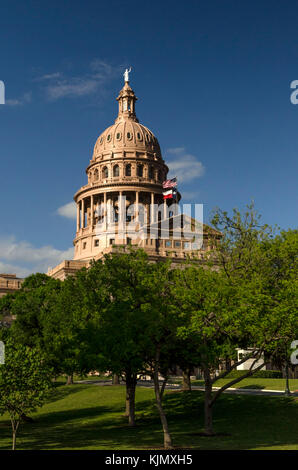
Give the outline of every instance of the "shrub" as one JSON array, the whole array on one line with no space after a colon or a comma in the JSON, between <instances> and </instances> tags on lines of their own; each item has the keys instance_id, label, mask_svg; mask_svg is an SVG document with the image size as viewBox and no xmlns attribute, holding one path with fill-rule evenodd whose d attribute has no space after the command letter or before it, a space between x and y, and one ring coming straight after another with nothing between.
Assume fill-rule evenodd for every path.
<instances>
[{"instance_id":1,"label":"shrub","mask_svg":"<svg viewBox=\"0 0 298 470\"><path fill-rule=\"evenodd\" d=\"M250 377L255 378L282 378L282 372L277 370L260 370L256 372ZM227 378L231 378L231 379L240 377L247 373L247 370L233 370L225 377Z\"/></svg>"}]
</instances>

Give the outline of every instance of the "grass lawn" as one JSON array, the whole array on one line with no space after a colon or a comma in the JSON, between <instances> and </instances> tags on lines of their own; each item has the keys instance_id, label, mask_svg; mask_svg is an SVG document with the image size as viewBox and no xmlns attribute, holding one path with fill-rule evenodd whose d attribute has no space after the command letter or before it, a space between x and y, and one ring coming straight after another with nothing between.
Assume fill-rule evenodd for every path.
<instances>
[{"instance_id":1,"label":"grass lawn","mask_svg":"<svg viewBox=\"0 0 298 470\"><path fill-rule=\"evenodd\" d=\"M286 381L282 378L264 379L266 378L255 378L251 377L243 380L233 385L232 388L242 388L264 390L285 390L285 385ZM298 379L290 379L289 382L291 392L298 391ZM227 383L233 379L219 379L214 385L214 387L219 387ZM192 385L198 385L203 386L204 384L203 380L196 380L192 381Z\"/></svg>"},{"instance_id":2,"label":"grass lawn","mask_svg":"<svg viewBox=\"0 0 298 470\"><path fill-rule=\"evenodd\" d=\"M124 408L125 388L121 386L105 386L76 384L71 386L65 386L57 383L49 402L33 415L35 423L22 423L17 438L17 449L103 449L107 450L160 448L163 440L160 422L154 403L153 389L138 387L136 395L137 428L129 428L123 415ZM233 395L224 394L215 405L214 414L214 424L216 432L224 434L211 438L201 436L203 421L203 393L199 391L188 392L168 391L165 396L165 404L168 415L169 425L175 446L199 449L298 449L298 398ZM0 449L9 449L11 445L11 431L8 416L4 415L0 419Z\"/></svg>"}]
</instances>

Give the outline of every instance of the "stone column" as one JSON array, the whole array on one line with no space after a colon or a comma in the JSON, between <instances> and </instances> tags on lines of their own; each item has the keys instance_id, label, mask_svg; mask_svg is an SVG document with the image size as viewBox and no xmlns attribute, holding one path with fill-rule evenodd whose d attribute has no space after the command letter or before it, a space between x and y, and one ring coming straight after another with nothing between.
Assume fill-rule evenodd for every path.
<instances>
[{"instance_id":1,"label":"stone column","mask_svg":"<svg viewBox=\"0 0 298 470\"><path fill-rule=\"evenodd\" d=\"M167 217L167 205L166 201L167 201L165 198L164 203L164 219L168 218Z\"/></svg>"},{"instance_id":2,"label":"stone column","mask_svg":"<svg viewBox=\"0 0 298 470\"><path fill-rule=\"evenodd\" d=\"M150 202L147 201L149 201L148 198L145 206L146 210L146 220L145 222L148 226L150 223Z\"/></svg>"},{"instance_id":3,"label":"stone column","mask_svg":"<svg viewBox=\"0 0 298 470\"><path fill-rule=\"evenodd\" d=\"M104 229L106 232L107 228L107 195L105 191L104 194L104 211L103 209L104 217Z\"/></svg>"},{"instance_id":4,"label":"stone column","mask_svg":"<svg viewBox=\"0 0 298 470\"><path fill-rule=\"evenodd\" d=\"M125 224L126 220L125 215L125 205L123 199L123 191L119 191L118 202L118 232L119 236L121 233L121 237L124 241L125 237Z\"/></svg>"},{"instance_id":5,"label":"stone column","mask_svg":"<svg viewBox=\"0 0 298 470\"><path fill-rule=\"evenodd\" d=\"M107 199L107 221L108 227L112 222L111 218L112 214L112 206L113 202L112 197L110 194Z\"/></svg>"},{"instance_id":6,"label":"stone column","mask_svg":"<svg viewBox=\"0 0 298 470\"><path fill-rule=\"evenodd\" d=\"M81 229L83 229L85 225L85 210L84 199L82 199L81 202Z\"/></svg>"},{"instance_id":7,"label":"stone column","mask_svg":"<svg viewBox=\"0 0 298 470\"><path fill-rule=\"evenodd\" d=\"M80 204L81 203L77 202L77 232L79 231L80 227Z\"/></svg>"},{"instance_id":8,"label":"stone column","mask_svg":"<svg viewBox=\"0 0 298 470\"><path fill-rule=\"evenodd\" d=\"M122 207L123 204L122 203L123 191L119 191L118 200L118 224L122 222L123 218Z\"/></svg>"},{"instance_id":9,"label":"stone column","mask_svg":"<svg viewBox=\"0 0 298 470\"><path fill-rule=\"evenodd\" d=\"M91 219L90 217L91 225L91 229L93 229L94 221L94 197L95 196L91 195Z\"/></svg>"},{"instance_id":10,"label":"stone column","mask_svg":"<svg viewBox=\"0 0 298 470\"><path fill-rule=\"evenodd\" d=\"M136 191L135 206L136 206L135 209L135 221L138 222L139 210L139 191Z\"/></svg>"},{"instance_id":11,"label":"stone column","mask_svg":"<svg viewBox=\"0 0 298 470\"><path fill-rule=\"evenodd\" d=\"M155 222L154 205L154 194L152 191L151 195L151 199L150 216L150 222L153 223Z\"/></svg>"}]
</instances>

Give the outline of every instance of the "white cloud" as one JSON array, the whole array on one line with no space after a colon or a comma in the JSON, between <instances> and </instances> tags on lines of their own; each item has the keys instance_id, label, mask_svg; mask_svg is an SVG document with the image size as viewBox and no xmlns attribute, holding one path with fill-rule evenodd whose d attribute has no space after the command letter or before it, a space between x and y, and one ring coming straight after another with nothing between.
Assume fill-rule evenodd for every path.
<instances>
[{"instance_id":1,"label":"white cloud","mask_svg":"<svg viewBox=\"0 0 298 470\"><path fill-rule=\"evenodd\" d=\"M184 147L177 147L175 148L171 148L167 149L167 153L174 154L176 155L185 152L185 151Z\"/></svg>"},{"instance_id":2,"label":"white cloud","mask_svg":"<svg viewBox=\"0 0 298 470\"><path fill-rule=\"evenodd\" d=\"M25 104L30 103L32 99L32 93L30 92L26 92L28 93L24 93L22 97L17 99L10 99L6 100L5 104L9 106L21 106Z\"/></svg>"},{"instance_id":3,"label":"white cloud","mask_svg":"<svg viewBox=\"0 0 298 470\"><path fill-rule=\"evenodd\" d=\"M75 202L70 202L58 208L57 211L58 215L71 219L76 220L76 206Z\"/></svg>"},{"instance_id":4,"label":"white cloud","mask_svg":"<svg viewBox=\"0 0 298 470\"><path fill-rule=\"evenodd\" d=\"M54 84L48 86L46 90L47 96L50 100L56 100L63 97L69 97L82 96L87 95L92 93L96 90L98 86L98 82L94 79L80 78L70 78L72 79L59 80Z\"/></svg>"},{"instance_id":5,"label":"white cloud","mask_svg":"<svg viewBox=\"0 0 298 470\"><path fill-rule=\"evenodd\" d=\"M26 241L17 241L14 236L4 238L0 238L0 270L9 273L15 273L19 276L25 276L34 272L47 272L48 268L56 265L66 259L73 259L73 247L66 250L59 250L50 245L39 247L39 248Z\"/></svg>"},{"instance_id":6,"label":"white cloud","mask_svg":"<svg viewBox=\"0 0 298 470\"><path fill-rule=\"evenodd\" d=\"M173 155L173 157L169 156L167 159L167 163L169 168L169 177L177 176L178 182L189 182L197 178L201 177L205 173L205 169L202 163L193 155L187 153L184 147L179 147L175 148L170 148L165 152L169 155Z\"/></svg>"},{"instance_id":7,"label":"white cloud","mask_svg":"<svg viewBox=\"0 0 298 470\"><path fill-rule=\"evenodd\" d=\"M95 59L90 63L90 67L94 73L97 78L101 78L103 79L108 76L111 76L113 73L113 69L111 65L99 59Z\"/></svg>"},{"instance_id":8,"label":"white cloud","mask_svg":"<svg viewBox=\"0 0 298 470\"><path fill-rule=\"evenodd\" d=\"M54 72L56 73L46 74L44 75L36 78L32 81L40 81L56 79L61 77L62 75L62 73L58 72Z\"/></svg>"},{"instance_id":9,"label":"white cloud","mask_svg":"<svg viewBox=\"0 0 298 470\"><path fill-rule=\"evenodd\" d=\"M45 82L47 83L44 87L47 99L54 101L66 97L77 97L86 96L101 91L103 86L113 75L115 70L111 65L99 59L94 59L89 65L89 69L83 76L71 76L67 77L60 72L50 73L36 78L35 81Z\"/></svg>"},{"instance_id":10,"label":"white cloud","mask_svg":"<svg viewBox=\"0 0 298 470\"><path fill-rule=\"evenodd\" d=\"M32 273L30 270L31 269L24 268L16 265L4 263L0 261L0 273L5 274L16 274L18 278L19 277L23 278L26 277Z\"/></svg>"}]
</instances>

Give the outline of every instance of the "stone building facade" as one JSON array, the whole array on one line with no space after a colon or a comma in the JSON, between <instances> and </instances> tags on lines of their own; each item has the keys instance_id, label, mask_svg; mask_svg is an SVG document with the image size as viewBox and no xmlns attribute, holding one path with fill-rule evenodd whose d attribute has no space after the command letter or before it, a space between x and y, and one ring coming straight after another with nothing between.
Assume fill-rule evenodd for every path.
<instances>
[{"instance_id":1,"label":"stone building facade","mask_svg":"<svg viewBox=\"0 0 298 470\"><path fill-rule=\"evenodd\" d=\"M20 289L23 279L17 277L16 274L0 274L0 297L2 297L8 293L12 293L19 289Z\"/></svg>"}]
</instances>

